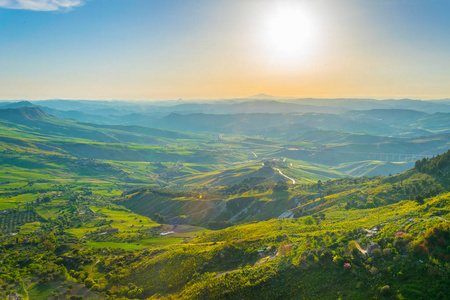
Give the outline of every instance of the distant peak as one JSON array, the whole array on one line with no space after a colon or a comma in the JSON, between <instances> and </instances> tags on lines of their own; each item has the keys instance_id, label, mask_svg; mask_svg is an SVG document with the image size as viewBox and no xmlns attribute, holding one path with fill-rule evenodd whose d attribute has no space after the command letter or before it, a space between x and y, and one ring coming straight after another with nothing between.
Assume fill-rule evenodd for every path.
<instances>
[{"instance_id":1,"label":"distant peak","mask_svg":"<svg viewBox=\"0 0 450 300\"><path fill-rule=\"evenodd\" d=\"M296 99L296 97L284 96L275 96L262 93L246 98L247 99L265 100L285 100Z\"/></svg>"},{"instance_id":2,"label":"distant peak","mask_svg":"<svg viewBox=\"0 0 450 300\"><path fill-rule=\"evenodd\" d=\"M7 103L7 104L0 107L0 108L4 109L9 108L14 108L31 107L35 107L35 105L28 101L19 101L21 102L17 102Z\"/></svg>"},{"instance_id":3,"label":"distant peak","mask_svg":"<svg viewBox=\"0 0 450 300\"><path fill-rule=\"evenodd\" d=\"M25 107L0 109L0 118L16 122L24 121L39 120L49 116L48 114L47 114L37 107L33 106L34 107Z\"/></svg>"},{"instance_id":4,"label":"distant peak","mask_svg":"<svg viewBox=\"0 0 450 300\"><path fill-rule=\"evenodd\" d=\"M258 94L250 97L248 98L255 99L275 99L278 97L262 93L260 94Z\"/></svg>"},{"instance_id":5,"label":"distant peak","mask_svg":"<svg viewBox=\"0 0 450 300\"><path fill-rule=\"evenodd\" d=\"M35 105L28 101L19 101L21 102L16 102L17 105L29 106L33 106Z\"/></svg>"},{"instance_id":6,"label":"distant peak","mask_svg":"<svg viewBox=\"0 0 450 300\"><path fill-rule=\"evenodd\" d=\"M262 97L260 96L267 97L274 97L274 96L262 93L260 94L255 95L252 97Z\"/></svg>"}]
</instances>

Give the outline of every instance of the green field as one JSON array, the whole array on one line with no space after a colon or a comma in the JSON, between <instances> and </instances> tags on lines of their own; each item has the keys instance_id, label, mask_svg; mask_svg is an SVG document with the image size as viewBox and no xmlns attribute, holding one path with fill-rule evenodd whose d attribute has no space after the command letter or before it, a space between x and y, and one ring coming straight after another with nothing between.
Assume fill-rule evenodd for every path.
<instances>
[{"instance_id":1,"label":"green field","mask_svg":"<svg viewBox=\"0 0 450 300\"><path fill-rule=\"evenodd\" d=\"M85 244L87 245L94 248L119 248L128 251L137 250L147 247L144 245L133 244L125 243L105 242L89 242Z\"/></svg>"}]
</instances>

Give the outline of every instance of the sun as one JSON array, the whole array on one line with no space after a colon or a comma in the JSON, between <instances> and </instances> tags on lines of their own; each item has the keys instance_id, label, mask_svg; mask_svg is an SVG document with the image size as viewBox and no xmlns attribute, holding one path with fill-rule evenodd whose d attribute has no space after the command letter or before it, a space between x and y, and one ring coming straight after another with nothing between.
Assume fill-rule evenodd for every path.
<instances>
[{"instance_id":1,"label":"sun","mask_svg":"<svg viewBox=\"0 0 450 300\"><path fill-rule=\"evenodd\" d=\"M262 28L263 33L262 35L265 51L274 59L280 62L284 62L292 64L308 59L316 44L318 36L318 28L316 20L312 12L306 8L298 4L292 3L289 6L286 2L284 5L278 6L275 10L268 13L264 21Z\"/></svg>"}]
</instances>

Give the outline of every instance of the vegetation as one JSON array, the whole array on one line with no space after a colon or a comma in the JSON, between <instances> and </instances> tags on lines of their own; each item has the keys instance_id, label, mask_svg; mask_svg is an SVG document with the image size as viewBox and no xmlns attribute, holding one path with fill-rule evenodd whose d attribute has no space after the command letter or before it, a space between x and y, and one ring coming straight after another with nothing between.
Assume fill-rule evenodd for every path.
<instances>
[{"instance_id":1,"label":"vegetation","mask_svg":"<svg viewBox=\"0 0 450 300\"><path fill-rule=\"evenodd\" d=\"M444 299L449 295L450 253L450 151L411 163L412 169L395 175L351 177L346 172L356 165L344 163L330 167L315 162L289 158L287 147L298 147L300 142L254 137L235 136L221 140L206 134L192 134L141 127L95 125L60 119L35 109L16 112L10 118L4 111L0 124L3 129L0 139L0 273L0 299L13 294L32 299L297 299ZM343 133L335 139L376 139L371 137ZM320 145L304 141L303 147L316 147ZM359 162L361 167L371 164ZM390 139L377 137L382 142ZM303 134L298 140L308 138Z\"/></svg>"}]
</instances>

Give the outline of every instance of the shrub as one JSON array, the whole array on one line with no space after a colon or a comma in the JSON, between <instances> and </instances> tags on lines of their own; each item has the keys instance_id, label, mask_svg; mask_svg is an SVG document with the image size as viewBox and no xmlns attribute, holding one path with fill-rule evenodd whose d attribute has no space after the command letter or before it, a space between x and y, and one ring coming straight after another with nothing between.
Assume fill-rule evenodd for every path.
<instances>
[{"instance_id":1,"label":"shrub","mask_svg":"<svg viewBox=\"0 0 450 300\"><path fill-rule=\"evenodd\" d=\"M333 257L333 262L339 265L341 265L343 262L344 261L343 258L337 255Z\"/></svg>"},{"instance_id":2,"label":"shrub","mask_svg":"<svg viewBox=\"0 0 450 300\"><path fill-rule=\"evenodd\" d=\"M379 272L377 268L373 266L370 270L370 273L373 275L379 274L377 273Z\"/></svg>"},{"instance_id":3,"label":"shrub","mask_svg":"<svg viewBox=\"0 0 450 300\"><path fill-rule=\"evenodd\" d=\"M369 209L374 208L377 206L372 202L367 202L364 207L365 209Z\"/></svg>"},{"instance_id":4,"label":"shrub","mask_svg":"<svg viewBox=\"0 0 450 300\"><path fill-rule=\"evenodd\" d=\"M450 245L450 224L440 224L435 226L428 229L424 236L425 242L421 244L424 247L429 250L430 254L439 257L445 258L446 251Z\"/></svg>"},{"instance_id":5,"label":"shrub","mask_svg":"<svg viewBox=\"0 0 450 300\"><path fill-rule=\"evenodd\" d=\"M412 249L414 253L415 254L424 256L428 256L428 250L424 243L420 243L420 241L415 241L413 244Z\"/></svg>"},{"instance_id":6,"label":"shrub","mask_svg":"<svg viewBox=\"0 0 450 300\"><path fill-rule=\"evenodd\" d=\"M323 263L327 263L331 261L332 257L332 255L330 251L324 251L324 252L320 254L319 259L319 261Z\"/></svg>"},{"instance_id":7,"label":"shrub","mask_svg":"<svg viewBox=\"0 0 450 300\"><path fill-rule=\"evenodd\" d=\"M84 281L84 285L88 288L90 288L94 286L95 282L92 278L86 278Z\"/></svg>"},{"instance_id":8,"label":"shrub","mask_svg":"<svg viewBox=\"0 0 450 300\"><path fill-rule=\"evenodd\" d=\"M306 261L310 262L314 262L315 258L314 254L313 253L309 253L306 257Z\"/></svg>"},{"instance_id":9,"label":"shrub","mask_svg":"<svg viewBox=\"0 0 450 300\"><path fill-rule=\"evenodd\" d=\"M405 234L404 234L399 237L395 239L394 243L394 247L398 249L398 251L403 252L407 252L409 249L409 243L411 242L411 238L409 235Z\"/></svg>"},{"instance_id":10,"label":"shrub","mask_svg":"<svg viewBox=\"0 0 450 300\"><path fill-rule=\"evenodd\" d=\"M382 253L380 249L374 249L373 251L372 249L372 254L374 258L380 258L382 255Z\"/></svg>"},{"instance_id":11,"label":"shrub","mask_svg":"<svg viewBox=\"0 0 450 300\"><path fill-rule=\"evenodd\" d=\"M308 216L308 217L304 219L304 224L307 225L313 225L315 223L314 218L313 218L310 216Z\"/></svg>"},{"instance_id":12,"label":"shrub","mask_svg":"<svg viewBox=\"0 0 450 300\"><path fill-rule=\"evenodd\" d=\"M357 245L356 241L353 241L353 240L349 242L348 244L348 248L350 251L354 251L352 250L357 249Z\"/></svg>"},{"instance_id":13,"label":"shrub","mask_svg":"<svg viewBox=\"0 0 450 300\"><path fill-rule=\"evenodd\" d=\"M94 284L91 288L92 291L99 291L100 290L100 286L98 284Z\"/></svg>"},{"instance_id":14,"label":"shrub","mask_svg":"<svg viewBox=\"0 0 450 300\"><path fill-rule=\"evenodd\" d=\"M128 291L127 296L130 298L137 298L141 296L143 291L142 289L136 288L132 290L130 290Z\"/></svg>"},{"instance_id":15,"label":"shrub","mask_svg":"<svg viewBox=\"0 0 450 300\"><path fill-rule=\"evenodd\" d=\"M385 285L387 286L383 286L380 290L380 293L381 295L386 296L390 295L391 292L390 287L389 285Z\"/></svg>"},{"instance_id":16,"label":"shrub","mask_svg":"<svg viewBox=\"0 0 450 300\"><path fill-rule=\"evenodd\" d=\"M278 249L278 254L281 256L283 256L292 252L293 250L293 245L288 243L287 241L283 241Z\"/></svg>"}]
</instances>

